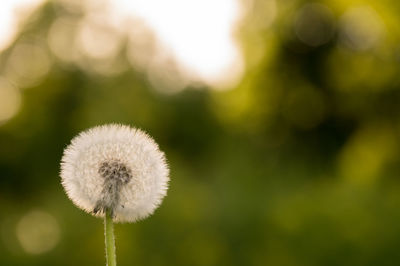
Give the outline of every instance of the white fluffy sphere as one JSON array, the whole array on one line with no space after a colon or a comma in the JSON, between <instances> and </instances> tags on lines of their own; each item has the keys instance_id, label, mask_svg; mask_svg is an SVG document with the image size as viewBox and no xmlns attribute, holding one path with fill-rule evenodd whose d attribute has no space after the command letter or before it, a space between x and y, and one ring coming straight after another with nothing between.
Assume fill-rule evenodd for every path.
<instances>
[{"instance_id":1,"label":"white fluffy sphere","mask_svg":"<svg viewBox=\"0 0 400 266\"><path fill-rule=\"evenodd\" d=\"M61 173L62 183L70 199L80 208L94 215L103 217L106 210L110 211L115 222L132 222L146 217L152 214L162 201L167 192L169 177L169 172L164 154L152 138L140 130L122 125L111 124L92 128L81 133L72 140L70 145L65 149L61 164Z\"/></svg>"}]
</instances>

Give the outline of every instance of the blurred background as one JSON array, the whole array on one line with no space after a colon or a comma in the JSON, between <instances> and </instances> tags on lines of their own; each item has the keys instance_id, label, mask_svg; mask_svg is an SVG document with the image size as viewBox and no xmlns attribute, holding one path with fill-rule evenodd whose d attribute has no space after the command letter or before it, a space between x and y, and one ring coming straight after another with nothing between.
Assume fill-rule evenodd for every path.
<instances>
[{"instance_id":1,"label":"blurred background","mask_svg":"<svg viewBox=\"0 0 400 266\"><path fill-rule=\"evenodd\" d=\"M136 224L116 224L118 265L294 265L400 265L400 229L400 2L393 0L335 0L313 1L291 0L146 0L3 0L0 4L0 265L105 265L102 221L76 208L67 197L60 183L59 165L63 150L76 133L96 125L117 122L142 128L153 136L167 156L171 170L170 192L153 216Z\"/></svg>"}]
</instances>

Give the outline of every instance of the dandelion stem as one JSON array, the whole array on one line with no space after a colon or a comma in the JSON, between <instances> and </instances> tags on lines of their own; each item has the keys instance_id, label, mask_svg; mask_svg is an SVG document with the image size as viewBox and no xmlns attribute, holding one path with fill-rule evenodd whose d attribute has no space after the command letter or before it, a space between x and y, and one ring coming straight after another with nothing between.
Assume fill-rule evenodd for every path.
<instances>
[{"instance_id":1,"label":"dandelion stem","mask_svg":"<svg viewBox=\"0 0 400 266\"><path fill-rule=\"evenodd\" d=\"M115 240L113 226L113 220L111 216L110 211L106 210L104 220L105 242L106 258L107 263L106 266L116 266L116 261L115 244Z\"/></svg>"}]
</instances>

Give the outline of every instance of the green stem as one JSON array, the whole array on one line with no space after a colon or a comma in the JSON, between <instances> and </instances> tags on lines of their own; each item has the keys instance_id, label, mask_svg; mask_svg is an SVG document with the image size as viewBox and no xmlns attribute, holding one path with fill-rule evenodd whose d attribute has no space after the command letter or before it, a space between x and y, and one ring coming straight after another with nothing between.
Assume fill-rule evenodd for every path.
<instances>
[{"instance_id":1,"label":"green stem","mask_svg":"<svg viewBox=\"0 0 400 266\"><path fill-rule=\"evenodd\" d=\"M104 219L105 240L105 244L106 256L107 266L116 266L116 261L115 244L115 240L113 226L113 221L109 211L106 211Z\"/></svg>"}]
</instances>

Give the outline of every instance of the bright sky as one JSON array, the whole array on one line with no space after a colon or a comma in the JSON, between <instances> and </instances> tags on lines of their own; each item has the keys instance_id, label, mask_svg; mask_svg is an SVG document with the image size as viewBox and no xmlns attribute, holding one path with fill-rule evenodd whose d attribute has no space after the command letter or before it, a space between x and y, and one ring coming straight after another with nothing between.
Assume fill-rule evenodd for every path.
<instances>
[{"instance_id":1,"label":"bright sky","mask_svg":"<svg viewBox=\"0 0 400 266\"><path fill-rule=\"evenodd\" d=\"M140 17L154 32L161 45L172 54L183 69L200 80L213 85L221 83L235 83L231 80L239 78L243 70L243 62L241 54L233 38L234 24L239 19L240 13L239 0L115 0L104 0L110 7L109 12L111 16L123 19L130 17ZM2 0L0 11L0 51L10 45L17 33L18 22L16 12L19 8L32 9L46 0ZM90 6L99 5L100 1L89 1Z\"/></svg>"},{"instance_id":2,"label":"bright sky","mask_svg":"<svg viewBox=\"0 0 400 266\"><path fill-rule=\"evenodd\" d=\"M228 74L236 74L235 71L241 72L242 59L238 48L235 43L233 38L234 24L238 20L240 13L238 0L171 0L167 1L161 0L148 0L144 1L140 0L114 0L113 2L118 11L127 14L134 14L144 19L149 26L153 28L161 42L170 49L180 63L186 68L194 72L202 79L212 82L216 82Z\"/></svg>"}]
</instances>

